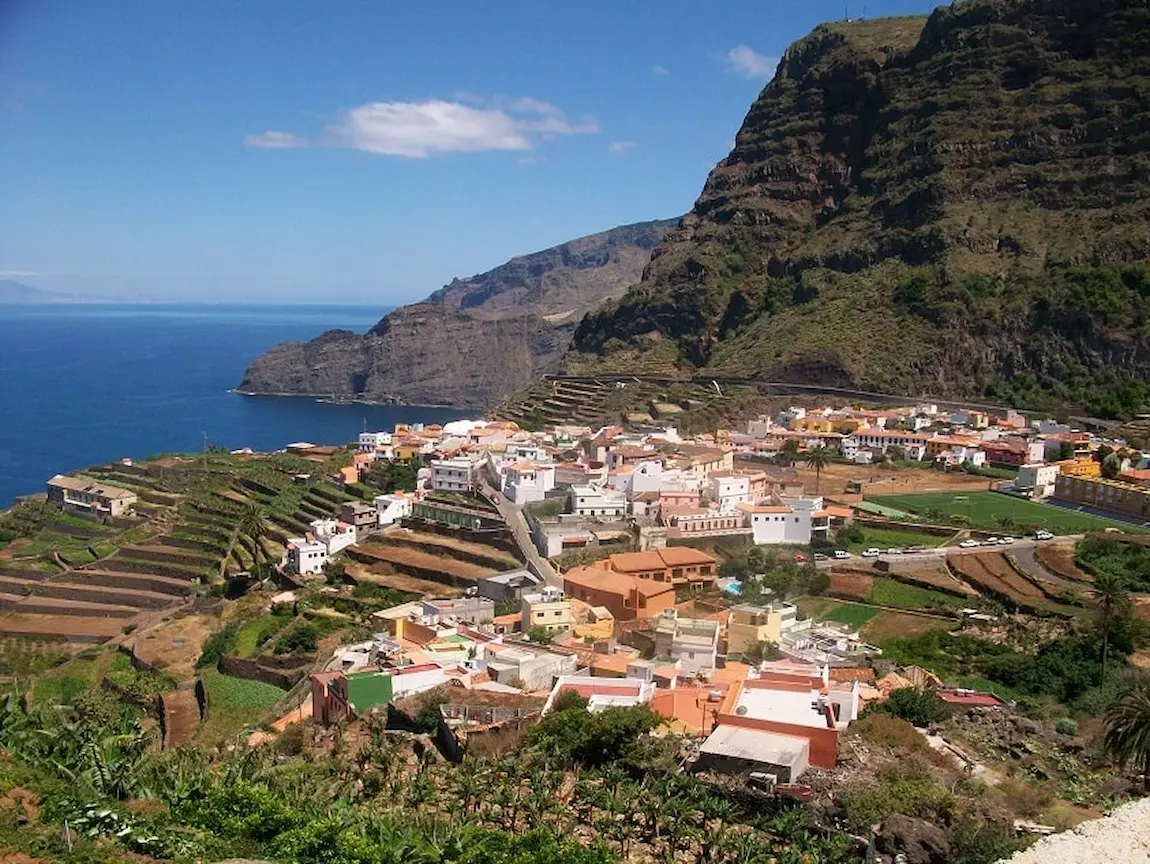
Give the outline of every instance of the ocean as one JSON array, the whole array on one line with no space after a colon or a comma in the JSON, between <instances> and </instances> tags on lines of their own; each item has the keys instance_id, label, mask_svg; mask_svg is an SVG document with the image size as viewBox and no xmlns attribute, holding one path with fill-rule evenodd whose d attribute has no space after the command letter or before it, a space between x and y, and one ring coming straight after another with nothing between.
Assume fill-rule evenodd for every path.
<instances>
[{"instance_id":1,"label":"ocean","mask_svg":"<svg viewBox=\"0 0 1150 864\"><path fill-rule=\"evenodd\" d=\"M206 435L209 443L230 448L277 449L294 440L333 445L354 440L365 424L370 430L389 429L397 422L443 422L471 415L452 410L402 406L332 405L301 397L254 397L231 393L251 360L278 342L306 340L334 327L365 333L387 310L376 306L141 304L73 304L34 306L0 306L0 383L0 509L16 496L41 491L50 476L123 457L141 458L161 452L200 452Z\"/></svg>"}]
</instances>

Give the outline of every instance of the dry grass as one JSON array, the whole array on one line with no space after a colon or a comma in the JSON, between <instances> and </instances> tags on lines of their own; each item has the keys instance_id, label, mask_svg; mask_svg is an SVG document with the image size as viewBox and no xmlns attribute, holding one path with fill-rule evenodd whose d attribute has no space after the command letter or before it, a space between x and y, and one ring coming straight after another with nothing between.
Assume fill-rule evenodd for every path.
<instances>
[{"instance_id":1,"label":"dry grass","mask_svg":"<svg viewBox=\"0 0 1150 864\"><path fill-rule=\"evenodd\" d=\"M913 636L934 630L951 630L956 626L955 622L940 619L889 611L883 611L868 621L859 631L862 638L873 644L895 636Z\"/></svg>"}]
</instances>

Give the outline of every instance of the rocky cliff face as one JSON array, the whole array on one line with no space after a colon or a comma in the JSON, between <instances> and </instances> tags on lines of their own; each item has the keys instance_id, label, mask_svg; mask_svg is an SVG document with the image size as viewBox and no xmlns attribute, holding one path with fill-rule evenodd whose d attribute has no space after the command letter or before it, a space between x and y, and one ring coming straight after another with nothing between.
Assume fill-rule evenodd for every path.
<instances>
[{"instance_id":1,"label":"rocky cliff face","mask_svg":"<svg viewBox=\"0 0 1150 864\"><path fill-rule=\"evenodd\" d=\"M850 386L890 392L1007 399L1021 403L1074 402L1100 414L1129 414L1150 397L1150 152L1150 10L1140 0L972 0L939 9L928 18L901 18L823 25L788 50L775 77L751 107L729 156L713 170L694 208L657 251L638 286L581 321L563 368L574 373L621 370L698 372Z\"/></svg>"},{"instance_id":2,"label":"rocky cliff face","mask_svg":"<svg viewBox=\"0 0 1150 864\"><path fill-rule=\"evenodd\" d=\"M625 226L579 239L534 254L518 257L484 274L454 281L421 303L394 309L365 335L333 330L307 343L282 343L255 360L247 369L238 390L249 393L359 397L371 400L486 409L540 374L554 370L583 314L637 281L654 248L677 219Z\"/></svg>"}]
</instances>

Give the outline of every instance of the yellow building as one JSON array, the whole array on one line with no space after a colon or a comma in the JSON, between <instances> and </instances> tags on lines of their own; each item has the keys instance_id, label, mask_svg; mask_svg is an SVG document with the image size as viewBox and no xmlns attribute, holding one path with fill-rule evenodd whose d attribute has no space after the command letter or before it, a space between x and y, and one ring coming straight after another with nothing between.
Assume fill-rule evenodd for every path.
<instances>
[{"instance_id":1,"label":"yellow building","mask_svg":"<svg viewBox=\"0 0 1150 864\"><path fill-rule=\"evenodd\" d=\"M1097 478L1091 479L1061 475L1057 478L1054 497L1058 500L1091 507L1103 511L1135 518L1140 521L1150 520L1150 489L1134 484Z\"/></svg>"},{"instance_id":2,"label":"yellow building","mask_svg":"<svg viewBox=\"0 0 1150 864\"><path fill-rule=\"evenodd\" d=\"M773 603L767 606L757 606L746 604L737 605L731 608L727 629L727 645L729 653L744 653L758 643L763 642L778 643L784 631L789 630L796 620L797 608L791 603Z\"/></svg>"},{"instance_id":3,"label":"yellow building","mask_svg":"<svg viewBox=\"0 0 1150 864\"><path fill-rule=\"evenodd\" d=\"M566 599L561 591L546 589L542 592L522 595L522 630L525 634L533 627L543 627L549 632L559 632L571 629L575 623L570 600Z\"/></svg>"},{"instance_id":4,"label":"yellow building","mask_svg":"<svg viewBox=\"0 0 1150 864\"><path fill-rule=\"evenodd\" d=\"M1075 477L1087 479L1097 478L1101 476L1101 464L1092 458L1087 457L1060 461L1056 463L1059 467L1061 476Z\"/></svg>"}]
</instances>

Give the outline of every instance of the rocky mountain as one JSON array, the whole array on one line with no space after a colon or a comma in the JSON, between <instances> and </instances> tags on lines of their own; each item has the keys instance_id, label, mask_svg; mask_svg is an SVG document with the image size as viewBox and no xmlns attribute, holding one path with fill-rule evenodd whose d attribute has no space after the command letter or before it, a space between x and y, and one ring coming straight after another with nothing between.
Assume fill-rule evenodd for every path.
<instances>
[{"instance_id":1,"label":"rocky mountain","mask_svg":"<svg viewBox=\"0 0 1150 864\"><path fill-rule=\"evenodd\" d=\"M967 0L940 8L927 18L898 18L824 24L788 49L771 81L750 108L730 154L713 170L692 210L656 251L639 284L581 321L562 367L571 374L642 371L740 376L910 394L1007 400L1024 405L1074 405L1103 416L1129 416L1150 398L1150 12L1144 0Z\"/></svg>"},{"instance_id":2,"label":"rocky mountain","mask_svg":"<svg viewBox=\"0 0 1150 864\"><path fill-rule=\"evenodd\" d=\"M653 250L677 219L628 225L578 239L533 254L517 257L484 274L455 280L420 303L394 309L364 336L345 331L330 331L309 342L279 344L250 364L237 390L250 393L360 397L371 400L487 409L543 372L554 371L582 315L637 282Z\"/></svg>"}]
</instances>

